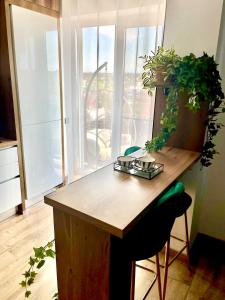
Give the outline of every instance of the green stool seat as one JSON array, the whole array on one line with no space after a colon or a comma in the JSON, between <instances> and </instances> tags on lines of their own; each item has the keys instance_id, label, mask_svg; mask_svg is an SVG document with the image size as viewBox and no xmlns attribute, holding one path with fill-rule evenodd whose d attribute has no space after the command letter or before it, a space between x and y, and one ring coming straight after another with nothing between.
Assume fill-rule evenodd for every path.
<instances>
[{"instance_id":1,"label":"green stool seat","mask_svg":"<svg viewBox=\"0 0 225 300\"><path fill-rule=\"evenodd\" d=\"M184 184L181 182L175 182L168 188L163 193L160 197L156 205L158 207L160 206L173 196L177 196L183 193L185 189Z\"/></svg>"},{"instance_id":2,"label":"green stool seat","mask_svg":"<svg viewBox=\"0 0 225 300\"><path fill-rule=\"evenodd\" d=\"M131 154L136 151L140 150L142 148L138 146L132 146L128 148L127 148L124 153L124 156L127 156Z\"/></svg>"},{"instance_id":3,"label":"green stool seat","mask_svg":"<svg viewBox=\"0 0 225 300\"><path fill-rule=\"evenodd\" d=\"M176 218L181 216L186 212L190 205L191 205L192 201L191 197L186 193L184 192L185 188L183 183L181 182L175 182L167 189L159 199L156 205L156 207L160 207L161 205L167 203L165 202L170 202L170 198L173 197L177 197L178 199L178 201L176 203L175 212ZM179 199L182 199L182 201L179 201ZM166 205L170 205L169 203Z\"/></svg>"}]
</instances>

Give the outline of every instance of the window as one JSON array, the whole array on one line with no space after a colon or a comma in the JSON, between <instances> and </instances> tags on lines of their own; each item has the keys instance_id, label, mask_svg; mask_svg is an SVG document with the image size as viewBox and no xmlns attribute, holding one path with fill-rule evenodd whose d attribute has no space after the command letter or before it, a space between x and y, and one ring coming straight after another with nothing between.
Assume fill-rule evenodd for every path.
<instances>
[{"instance_id":1,"label":"window","mask_svg":"<svg viewBox=\"0 0 225 300\"><path fill-rule=\"evenodd\" d=\"M82 74L82 93L81 104L83 107L84 119L80 126L83 126L83 136L81 136L80 143L83 143L83 150L84 154L83 159L83 168L87 168L91 170L102 166L106 162L112 159L112 142L111 138L112 134L112 114L114 90L114 60L115 38L115 25L107 25L109 26L87 27L82 28L82 55L83 59Z\"/></svg>"},{"instance_id":2,"label":"window","mask_svg":"<svg viewBox=\"0 0 225 300\"><path fill-rule=\"evenodd\" d=\"M76 10L77 14L73 21L67 22L65 9L64 30L68 30L70 24L70 34L74 39L70 45L70 54L65 54L69 51L65 48L68 41L68 36L64 36L64 75L70 67L71 77L71 111L70 134L67 134L67 143L69 155L68 159L74 163L71 173L72 180L95 170L111 162L127 148L132 145L144 146L145 141L151 137L154 109L154 97L150 97L143 88L141 76L143 69L143 59L139 57L152 52L162 43L163 22L159 16L163 15L165 1L152 5L156 1L150 0L142 1L148 6L136 7L136 1L128 2L124 0L120 1L121 10L106 6L115 3L115 1L102 2L102 6L96 7L86 6L78 0ZM74 69L67 65L68 57L66 55L72 55L71 66L74 61ZM67 14L72 14L68 9Z\"/></svg>"}]
</instances>

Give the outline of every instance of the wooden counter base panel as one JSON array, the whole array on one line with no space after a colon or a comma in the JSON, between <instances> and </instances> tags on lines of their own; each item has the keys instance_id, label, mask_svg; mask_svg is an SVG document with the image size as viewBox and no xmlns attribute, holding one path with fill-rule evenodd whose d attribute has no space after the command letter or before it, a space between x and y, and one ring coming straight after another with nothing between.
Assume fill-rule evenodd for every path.
<instances>
[{"instance_id":1,"label":"wooden counter base panel","mask_svg":"<svg viewBox=\"0 0 225 300\"><path fill-rule=\"evenodd\" d=\"M131 264L122 255L120 248L120 239L74 216L69 215L54 208L54 217L57 259L57 273L59 296L59 300L82 300L86 299L97 300L129 300L129 295L131 272Z\"/></svg>"}]
</instances>

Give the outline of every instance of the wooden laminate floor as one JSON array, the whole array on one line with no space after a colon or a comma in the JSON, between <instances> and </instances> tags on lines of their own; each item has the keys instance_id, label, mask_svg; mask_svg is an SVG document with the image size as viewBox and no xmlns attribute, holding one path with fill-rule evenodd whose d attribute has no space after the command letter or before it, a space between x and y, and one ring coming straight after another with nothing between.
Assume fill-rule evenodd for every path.
<instances>
[{"instance_id":1,"label":"wooden laminate floor","mask_svg":"<svg viewBox=\"0 0 225 300\"><path fill-rule=\"evenodd\" d=\"M33 247L43 245L53 238L54 234L53 229L53 224L52 209L43 203L39 203L31 208L29 208L23 216L14 216L0 223L0 300L19 300L24 299L24 292L18 284L22 279L21 275L27 267L27 261L32 252ZM169 275L167 295L167 300L225 300L225 264L220 263L220 259L208 259L203 255L199 261L197 267L191 272L187 270L185 261L179 260L175 261L169 270ZM55 262L53 259L49 259L48 263L44 266L32 288L32 293L31 300L50 300L56 289L56 277ZM136 300L141 299L147 289L151 279L152 274L137 268L136 285ZM146 300L158 300L157 286L155 285ZM141 262L148 265L150 263Z\"/></svg>"}]
</instances>

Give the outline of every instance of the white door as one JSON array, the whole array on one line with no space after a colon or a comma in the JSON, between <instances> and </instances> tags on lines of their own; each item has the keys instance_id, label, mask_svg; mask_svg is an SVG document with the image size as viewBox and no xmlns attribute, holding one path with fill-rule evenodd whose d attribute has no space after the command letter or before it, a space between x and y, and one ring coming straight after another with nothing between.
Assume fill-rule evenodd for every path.
<instances>
[{"instance_id":1,"label":"white door","mask_svg":"<svg viewBox=\"0 0 225 300\"><path fill-rule=\"evenodd\" d=\"M25 173L27 196L28 200L38 197L63 182L62 173L62 148L60 90L58 44L57 19L52 17L12 5L12 16L17 80L22 133L22 137Z\"/></svg>"}]
</instances>

